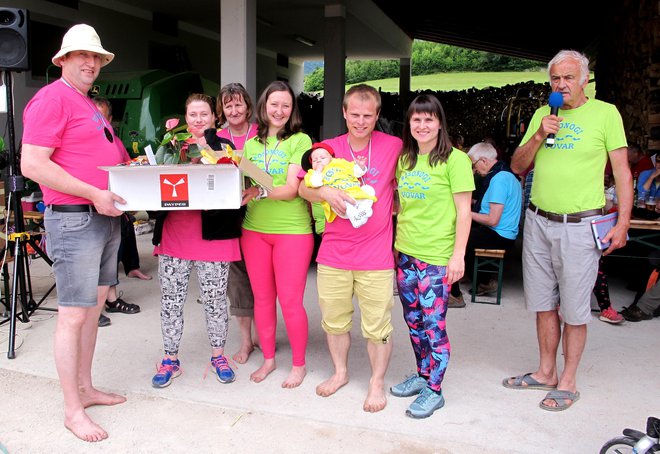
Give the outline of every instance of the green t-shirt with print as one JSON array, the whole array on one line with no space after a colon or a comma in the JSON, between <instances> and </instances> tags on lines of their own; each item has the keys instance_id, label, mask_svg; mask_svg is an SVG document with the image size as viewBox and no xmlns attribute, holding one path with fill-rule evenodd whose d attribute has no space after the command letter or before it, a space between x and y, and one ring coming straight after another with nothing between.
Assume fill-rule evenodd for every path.
<instances>
[{"instance_id":1,"label":"green t-shirt with print","mask_svg":"<svg viewBox=\"0 0 660 454\"><path fill-rule=\"evenodd\" d=\"M419 155L415 167L410 170L404 169L400 157L396 172L401 210L398 216L395 246L397 250L429 264L446 266L454 250L456 223L456 210L452 195L461 192L472 192L475 188L471 160L463 151L453 148L446 162L437 164L433 167L429 166L428 154Z\"/></svg>"},{"instance_id":2,"label":"green t-shirt with print","mask_svg":"<svg viewBox=\"0 0 660 454\"><path fill-rule=\"evenodd\" d=\"M566 214L600 208L605 205L604 192L604 171L609 152L627 146L625 132L620 114L614 105L602 101L589 99L586 103L575 109L559 110L558 116L563 117L554 147L546 147L545 140L536 153L534 164L534 176L531 193L531 201L539 208L553 213ZM520 144L525 144L539 128L542 118L550 113L547 105L536 111Z\"/></svg>"},{"instance_id":3,"label":"green t-shirt with print","mask_svg":"<svg viewBox=\"0 0 660 454\"><path fill-rule=\"evenodd\" d=\"M243 226L246 229L263 233L278 234L303 234L312 232L310 216L306 201L298 196L291 200L275 200L268 198L257 200L251 200L248 204ZM285 186L290 163L300 166L302 154L311 148L312 143L310 137L303 133L297 133L284 140L280 141L274 137L269 137L266 144L259 142L256 137L247 141L244 146L243 157L248 159L258 167L270 174L273 178L273 187Z\"/></svg>"}]
</instances>

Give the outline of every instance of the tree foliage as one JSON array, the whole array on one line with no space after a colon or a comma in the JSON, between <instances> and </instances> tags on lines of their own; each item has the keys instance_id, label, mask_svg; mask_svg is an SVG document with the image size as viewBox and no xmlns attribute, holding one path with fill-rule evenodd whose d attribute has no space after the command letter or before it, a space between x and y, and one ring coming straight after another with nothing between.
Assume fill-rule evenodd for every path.
<instances>
[{"instance_id":1,"label":"tree foliage","mask_svg":"<svg viewBox=\"0 0 660 454\"><path fill-rule=\"evenodd\" d=\"M468 49L438 43L416 40L413 43L411 68L412 76L445 72L492 71L522 71L539 67L539 62ZM359 60L361 61L347 61L345 72L347 85L371 80L399 77L399 60ZM323 67L319 67L305 78L304 87L305 91L318 91L323 89Z\"/></svg>"}]
</instances>

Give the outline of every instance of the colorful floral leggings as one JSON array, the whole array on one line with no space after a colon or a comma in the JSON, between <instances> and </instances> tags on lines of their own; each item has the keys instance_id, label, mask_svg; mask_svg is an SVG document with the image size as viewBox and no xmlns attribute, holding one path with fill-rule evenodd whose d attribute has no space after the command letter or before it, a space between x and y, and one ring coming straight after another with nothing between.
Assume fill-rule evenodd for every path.
<instances>
[{"instance_id":1,"label":"colorful floral leggings","mask_svg":"<svg viewBox=\"0 0 660 454\"><path fill-rule=\"evenodd\" d=\"M161 302L161 324L165 353L169 355L176 355L179 349L184 323L183 310L186 299L190 274L193 264L196 268L200 289L200 296L206 316L207 332L210 343L213 348L223 348L226 341L228 326L227 282L228 278L229 262L217 262L197 261L182 259L165 255L159 255L159 277L162 295Z\"/></svg>"},{"instance_id":2,"label":"colorful floral leggings","mask_svg":"<svg viewBox=\"0 0 660 454\"><path fill-rule=\"evenodd\" d=\"M441 392L441 386L448 363L451 349L446 330L446 316L449 287L446 283L446 267L428 264L414 257L400 253L397 265L397 284L402 305L404 318L409 328L411 342L416 358L418 374L428 380L427 386L437 392Z\"/></svg>"}]
</instances>

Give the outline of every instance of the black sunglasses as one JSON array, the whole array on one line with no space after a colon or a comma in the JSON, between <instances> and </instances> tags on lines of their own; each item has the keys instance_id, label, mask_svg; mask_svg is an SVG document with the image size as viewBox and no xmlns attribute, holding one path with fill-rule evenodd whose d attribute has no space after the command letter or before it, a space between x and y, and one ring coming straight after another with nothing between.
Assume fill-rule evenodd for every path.
<instances>
[{"instance_id":1,"label":"black sunglasses","mask_svg":"<svg viewBox=\"0 0 660 454\"><path fill-rule=\"evenodd\" d=\"M112 133L109 130L107 126L103 126L105 127L103 128L106 139L111 143L115 142L114 141L114 138Z\"/></svg>"}]
</instances>

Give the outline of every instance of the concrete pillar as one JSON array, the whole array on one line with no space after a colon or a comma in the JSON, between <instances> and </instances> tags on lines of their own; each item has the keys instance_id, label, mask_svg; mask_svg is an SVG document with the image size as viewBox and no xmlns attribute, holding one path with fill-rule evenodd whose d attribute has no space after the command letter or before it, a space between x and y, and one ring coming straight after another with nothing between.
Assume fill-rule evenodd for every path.
<instances>
[{"instance_id":1,"label":"concrete pillar","mask_svg":"<svg viewBox=\"0 0 660 454\"><path fill-rule=\"evenodd\" d=\"M342 4L325 5L324 67L324 87L323 120L321 135L323 139L337 136L345 131L345 123L342 112L342 102L345 89L345 71L346 39L345 35L346 23L346 7Z\"/></svg>"},{"instance_id":2,"label":"concrete pillar","mask_svg":"<svg viewBox=\"0 0 660 454\"><path fill-rule=\"evenodd\" d=\"M221 11L220 16L221 58L220 82L221 86L233 82L237 82L243 84L255 103L257 99L256 84L256 0L220 0Z\"/></svg>"},{"instance_id":3,"label":"concrete pillar","mask_svg":"<svg viewBox=\"0 0 660 454\"><path fill-rule=\"evenodd\" d=\"M400 58L400 65L399 88L399 100L403 110L405 112L407 105L406 100L408 99L411 88L411 58Z\"/></svg>"}]
</instances>

